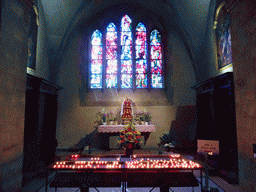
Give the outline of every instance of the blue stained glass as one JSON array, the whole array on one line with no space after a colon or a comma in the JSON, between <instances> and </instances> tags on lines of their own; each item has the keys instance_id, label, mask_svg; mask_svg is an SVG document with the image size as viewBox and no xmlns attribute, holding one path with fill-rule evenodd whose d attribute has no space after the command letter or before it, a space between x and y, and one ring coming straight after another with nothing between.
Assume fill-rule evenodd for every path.
<instances>
[{"instance_id":1,"label":"blue stained glass","mask_svg":"<svg viewBox=\"0 0 256 192\"><path fill-rule=\"evenodd\" d=\"M122 74L121 77L121 88L131 88L132 86L132 74Z\"/></svg>"},{"instance_id":2,"label":"blue stained glass","mask_svg":"<svg viewBox=\"0 0 256 192\"><path fill-rule=\"evenodd\" d=\"M147 60L137 60L136 63L136 73L147 73Z\"/></svg>"},{"instance_id":3,"label":"blue stained glass","mask_svg":"<svg viewBox=\"0 0 256 192\"><path fill-rule=\"evenodd\" d=\"M155 74L151 74L151 87L154 88L163 88L162 79L162 75L159 73Z\"/></svg>"},{"instance_id":4,"label":"blue stained glass","mask_svg":"<svg viewBox=\"0 0 256 192\"><path fill-rule=\"evenodd\" d=\"M140 22L137 26L136 29L136 31L146 31L146 28L144 24Z\"/></svg>"},{"instance_id":5,"label":"blue stained glass","mask_svg":"<svg viewBox=\"0 0 256 192\"><path fill-rule=\"evenodd\" d=\"M107 60L107 64L106 71L107 74L117 74L117 60Z\"/></svg>"},{"instance_id":6,"label":"blue stained glass","mask_svg":"<svg viewBox=\"0 0 256 192\"><path fill-rule=\"evenodd\" d=\"M117 88L117 75L115 74L106 74L106 88Z\"/></svg>"},{"instance_id":7,"label":"blue stained glass","mask_svg":"<svg viewBox=\"0 0 256 192\"><path fill-rule=\"evenodd\" d=\"M121 73L123 74L124 73L128 74L132 73L132 61L130 60L122 60L121 63Z\"/></svg>"},{"instance_id":8,"label":"blue stained glass","mask_svg":"<svg viewBox=\"0 0 256 192\"><path fill-rule=\"evenodd\" d=\"M95 30L92 35L91 42L92 45L102 45L102 35L100 31L99 30Z\"/></svg>"},{"instance_id":9,"label":"blue stained glass","mask_svg":"<svg viewBox=\"0 0 256 192\"><path fill-rule=\"evenodd\" d=\"M139 88L147 88L147 74L139 73L137 74L136 75L136 87Z\"/></svg>"},{"instance_id":10,"label":"blue stained glass","mask_svg":"<svg viewBox=\"0 0 256 192\"><path fill-rule=\"evenodd\" d=\"M132 44L132 33L130 32L123 32L122 30L121 35L121 45L124 45L129 46L127 45L131 46Z\"/></svg>"},{"instance_id":11,"label":"blue stained glass","mask_svg":"<svg viewBox=\"0 0 256 192\"><path fill-rule=\"evenodd\" d=\"M151 45L160 45L161 43L161 37L158 31L157 30L153 30L151 33L150 37Z\"/></svg>"},{"instance_id":12,"label":"blue stained glass","mask_svg":"<svg viewBox=\"0 0 256 192\"><path fill-rule=\"evenodd\" d=\"M102 35L100 31L99 30L95 30L92 35L91 40L92 47L91 50L91 78L90 82L91 88L102 88Z\"/></svg>"}]
</instances>

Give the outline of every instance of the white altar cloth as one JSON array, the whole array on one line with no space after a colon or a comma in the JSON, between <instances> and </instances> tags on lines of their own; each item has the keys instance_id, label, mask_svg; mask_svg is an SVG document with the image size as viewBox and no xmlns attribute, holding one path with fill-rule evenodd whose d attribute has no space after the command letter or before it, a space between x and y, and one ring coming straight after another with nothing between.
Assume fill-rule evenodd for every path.
<instances>
[{"instance_id":1,"label":"white altar cloth","mask_svg":"<svg viewBox=\"0 0 256 192\"><path fill-rule=\"evenodd\" d=\"M124 130L124 126L126 125L100 125L98 131L99 132L112 133L116 133L122 130ZM140 131L141 132L155 132L155 125L136 125L136 130Z\"/></svg>"}]
</instances>

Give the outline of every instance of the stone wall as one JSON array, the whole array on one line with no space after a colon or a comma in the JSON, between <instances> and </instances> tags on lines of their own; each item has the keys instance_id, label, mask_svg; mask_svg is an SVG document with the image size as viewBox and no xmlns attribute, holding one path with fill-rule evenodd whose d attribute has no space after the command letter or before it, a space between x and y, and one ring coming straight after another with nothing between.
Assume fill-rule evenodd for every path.
<instances>
[{"instance_id":1,"label":"stone wall","mask_svg":"<svg viewBox=\"0 0 256 192\"><path fill-rule=\"evenodd\" d=\"M237 131L238 138L239 170L240 188L244 191L256 191L256 158L253 157L253 143L256 144L256 96L256 72L255 68L256 52L256 2L253 0L246 0L244 1L236 1L237 5L231 10L232 19L231 28L232 39L233 61L234 75L235 87L236 109ZM231 8L235 5L232 3Z\"/></svg>"},{"instance_id":2,"label":"stone wall","mask_svg":"<svg viewBox=\"0 0 256 192\"><path fill-rule=\"evenodd\" d=\"M0 88L1 108L0 117L0 142L0 152L1 150L0 159L0 191L20 191L22 182L22 161L23 149L24 127L25 103L26 79L26 67L28 47L27 46L27 38L29 18L28 8L26 7L17 0L2 0L2 4L0 48L1 52L0 63L1 68L0 73L0 81L1 79Z\"/></svg>"}]
</instances>

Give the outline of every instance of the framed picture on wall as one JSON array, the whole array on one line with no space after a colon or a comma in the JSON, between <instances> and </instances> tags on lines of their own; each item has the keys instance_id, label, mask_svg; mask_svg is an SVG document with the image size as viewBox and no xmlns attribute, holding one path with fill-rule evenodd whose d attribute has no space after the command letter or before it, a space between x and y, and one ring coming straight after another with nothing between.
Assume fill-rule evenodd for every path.
<instances>
[{"instance_id":1,"label":"framed picture on wall","mask_svg":"<svg viewBox=\"0 0 256 192\"><path fill-rule=\"evenodd\" d=\"M38 28L37 16L37 12L34 7L34 9L31 10L30 15L30 22L28 36L28 53L27 64L27 68L34 70L36 70L36 58L37 46Z\"/></svg>"},{"instance_id":2,"label":"framed picture on wall","mask_svg":"<svg viewBox=\"0 0 256 192\"><path fill-rule=\"evenodd\" d=\"M219 69L224 67L230 64L232 64L232 57L231 38L231 30L230 32L231 17L225 6L224 5L226 4L221 4L218 8L216 13L215 22L215 31L216 39L217 55L218 67Z\"/></svg>"}]
</instances>

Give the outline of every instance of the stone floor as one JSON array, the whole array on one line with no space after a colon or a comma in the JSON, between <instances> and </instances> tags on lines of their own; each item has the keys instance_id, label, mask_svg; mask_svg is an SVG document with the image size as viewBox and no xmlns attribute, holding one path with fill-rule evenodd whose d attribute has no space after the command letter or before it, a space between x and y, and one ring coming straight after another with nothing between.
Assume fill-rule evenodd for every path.
<instances>
[{"instance_id":1,"label":"stone floor","mask_svg":"<svg viewBox=\"0 0 256 192\"><path fill-rule=\"evenodd\" d=\"M240 190L235 186L229 184L220 178L218 177L210 177L209 184L209 188L211 188L211 191L228 192L239 192ZM32 191L43 192L45 191L45 179L41 178L35 178L33 182L32 182L28 185L24 187L23 191L28 191L28 192ZM123 150L112 150L108 151L98 150L93 149L92 152L93 155L97 155L118 154L123 154ZM193 191L197 192L201 191L201 186L193 188L189 187L177 188L170 188L169 192L170 191L175 192L186 192ZM97 188L97 190L93 188L90 188L89 191L92 192L97 192L98 189L101 192L121 192L121 188ZM136 150L135 149L134 154L155 154L159 153L157 149L139 149L141 150ZM149 191L153 188L130 188L125 192L144 192ZM77 153L67 152L58 152L56 155L60 160L64 160L67 156ZM79 188L58 188L57 191L60 192L75 191L73 192L80 191ZM199 180L200 176L200 172L195 170L194 174ZM193 156L187 154L182 156L184 156L184 157L192 160ZM48 186L47 187L48 191L51 192L55 191L55 189ZM154 192L158 192L161 190L158 188L156 188L151 191ZM49 180L53 179L54 177L54 172L50 177L49 175ZM204 174L203 172L203 186L205 185ZM87 151L84 151L83 154L87 154Z\"/></svg>"}]
</instances>

